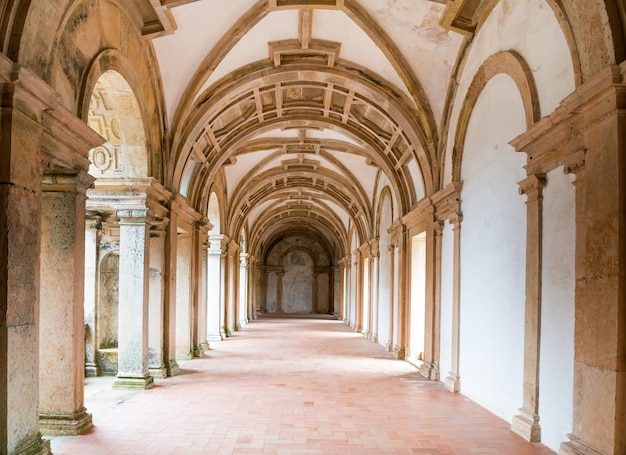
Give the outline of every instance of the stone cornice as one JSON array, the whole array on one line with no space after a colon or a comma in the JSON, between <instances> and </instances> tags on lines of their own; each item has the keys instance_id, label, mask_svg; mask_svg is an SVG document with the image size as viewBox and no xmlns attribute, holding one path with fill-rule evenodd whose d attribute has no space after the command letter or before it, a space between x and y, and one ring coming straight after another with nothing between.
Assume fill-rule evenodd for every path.
<instances>
[{"instance_id":1,"label":"stone cornice","mask_svg":"<svg viewBox=\"0 0 626 455\"><path fill-rule=\"evenodd\" d=\"M96 180L93 189L88 190L87 209L104 213L112 213L116 210L126 207L139 207L143 206L151 209L157 218L167 218L169 215L168 205L171 193L153 178L114 179L110 179L100 178Z\"/></svg>"},{"instance_id":2,"label":"stone cornice","mask_svg":"<svg viewBox=\"0 0 626 455\"><path fill-rule=\"evenodd\" d=\"M435 207L436 220L443 221L448 219L460 210L461 200L461 194L463 183L461 182L452 182L444 188L436 193L431 198L432 202Z\"/></svg>"},{"instance_id":3,"label":"stone cornice","mask_svg":"<svg viewBox=\"0 0 626 455\"><path fill-rule=\"evenodd\" d=\"M527 154L527 163L525 167L528 175L545 173L564 165L570 166L572 162L580 163L580 151L585 148L584 132L606 117L626 107L626 62L620 66L610 66L582 85L578 89L563 100L553 113L537 122L524 133L509 142L516 150Z\"/></svg>"},{"instance_id":4,"label":"stone cornice","mask_svg":"<svg viewBox=\"0 0 626 455\"><path fill-rule=\"evenodd\" d=\"M42 120L45 127L45 133L42 139L41 149L50 163L48 166L76 168L87 171L89 167L88 151L105 143L104 139L80 119L72 114L63 107L59 105L56 109L45 111L42 116Z\"/></svg>"},{"instance_id":5,"label":"stone cornice","mask_svg":"<svg viewBox=\"0 0 626 455\"><path fill-rule=\"evenodd\" d=\"M115 216L120 219L120 224L142 224L144 223L149 224L153 220L154 216L153 212L149 208L145 207L138 206L136 207L126 207L115 210Z\"/></svg>"},{"instance_id":6,"label":"stone cornice","mask_svg":"<svg viewBox=\"0 0 626 455\"><path fill-rule=\"evenodd\" d=\"M497 0L456 0L448 2L440 21L441 26L448 29L465 35L469 37L473 35L489 15L497 3Z\"/></svg>"},{"instance_id":7,"label":"stone cornice","mask_svg":"<svg viewBox=\"0 0 626 455\"><path fill-rule=\"evenodd\" d=\"M409 229L415 228L421 223L427 222L433 215L435 211L435 208L431 199L429 198L424 198L417 204L415 208L401 218L400 222Z\"/></svg>"},{"instance_id":8,"label":"stone cornice","mask_svg":"<svg viewBox=\"0 0 626 455\"><path fill-rule=\"evenodd\" d=\"M518 183L519 187L519 195L527 195L529 200L532 198L541 196L541 190L545 187L546 183L545 174L533 174Z\"/></svg>"},{"instance_id":9,"label":"stone cornice","mask_svg":"<svg viewBox=\"0 0 626 455\"><path fill-rule=\"evenodd\" d=\"M206 217L196 211L190 206L185 198L181 194L176 194L171 203L171 210L177 213L182 221L194 226L202 227L209 231L213 226Z\"/></svg>"},{"instance_id":10,"label":"stone cornice","mask_svg":"<svg viewBox=\"0 0 626 455\"><path fill-rule=\"evenodd\" d=\"M105 142L103 138L93 131L87 124L63 107L60 102L60 97L49 85L28 69L14 63L4 55L0 55L0 79L1 105L23 115L31 121L38 124L42 129L43 134L41 146L46 167L51 168L63 168L88 170L89 162L87 155L89 150Z\"/></svg>"},{"instance_id":11,"label":"stone cornice","mask_svg":"<svg viewBox=\"0 0 626 455\"><path fill-rule=\"evenodd\" d=\"M75 192L85 195L88 188L92 188L95 178L89 174L83 171L71 170L56 170L54 171L48 171L44 172L42 183L44 192Z\"/></svg>"}]
</instances>

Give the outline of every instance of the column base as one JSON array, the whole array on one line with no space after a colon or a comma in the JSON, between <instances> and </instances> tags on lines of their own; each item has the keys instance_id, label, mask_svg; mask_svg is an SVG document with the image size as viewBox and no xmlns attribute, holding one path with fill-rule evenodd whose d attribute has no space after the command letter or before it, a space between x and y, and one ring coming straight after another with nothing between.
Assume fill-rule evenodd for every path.
<instances>
[{"instance_id":1,"label":"column base","mask_svg":"<svg viewBox=\"0 0 626 455\"><path fill-rule=\"evenodd\" d=\"M378 334L374 333L372 336L371 341L377 344L378 344Z\"/></svg>"},{"instance_id":2,"label":"column base","mask_svg":"<svg viewBox=\"0 0 626 455\"><path fill-rule=\"evenodd\" d=\"M153 367L149 367L149 375L156 379L163 379L167 377L167 369L166 367L162 365L163 366Z\"/></svg>"},{"instance_id":3,"label":"column base","mask_svg":"<svg viewBox=\"0 0 626 455\"><path fill-rule=\"evenodd\" d=\"M387 352L393 352L393 344L391 340L385 344L385 348Z\"/></svg>"},{"instance_id":4,"label":"column base","mask_svg":"<svg viewBox=\"0 0 626 455\"><path fill-rule=\"evenodd\" d=\"M568 442L561 443L559 455L603 455L601 452L591 447L572 435L568 433L567 437L571 440Z\"/></svg>"},{"instance_id":5,"label":"column base","mask_svg":"<svg viewBox=\"0 0 626 455\"><path fill-rule=\"evenodd\" d=\"M180 367L176 360L174 359L170 359L167 366L166 365L167 371L167 376L170 377L176 376L180 371Z\"/></svg>"},{"instance_id":6,"label":"column base","mask_svg":"<svg viewBox=\"0 0 626 455\"><path fill-rule=\"evenodd\" d=\"M41 412L39 415L40 430L42 434L53 436L73 436L82 434L93 426L92 415L86 412L85 408L84 408L69 415L65 414L58 414Z\"/></svg>"},{"instance_id":7,"label":"column base","mask_svg":"<svg viewBox=\"0 0 626 455\"><path fill-rule=\"evenodd\" d=\"M451 371L445 379L445 386L447 390L453 393L460 393L461 388L460 383L460 377L453 373Z\"/></svg>"},{"instance_id":8,"label":"column base","mask_svg":"<svg viewBox=\"0 0 626 455\"><path fill-rule=\"evenodd\" d=\"M51 455L50 441L41 439L41 434L38 433L35 440L30 444L28 446L18 450L13 455Z\"/></svg>"},{"instance_id":9,"label":"column base","mask_svg":"<svg viewBox=\"0 0 626 455\"><path fill-rule=\"evenodd\" d=\"M147 389L151 388L154 384L154 379L151 375L147 375L143 377L129 377L117 376L113 383L112 388L116 390L125 389Z\"/></svg>"},{"instance_id":10,"label":"column base","mask_svg":"<svg viewBox=\"0 0 626 455\"><path fill-rule=\"evenodd\" d=\"M439 381L440 375L439 367L434 364L423 362L420 368L420 374L429 379L435 381Z\"/></svg>"},{"instance_id":11,"label":"column base","mask_svg":"<svg viewBox=\"0 0 626 455\"><path fill-rule=\"evenodd\" d=\"M198 358L203 356L205 352L205 350L203 346L201 345L197 345L199 346L195 346L193 350L193 357Z\"/></svg>"},{"instance_id":12,"label":"column base","mask_svg":"<svg viewBox=\"0 0 626 455\"><path fill-rule=\"evenodd\" d=\"M541 428L539 424L539 416L524 408L519 408L520 415L514 416L512 421L511 430L529 442L541 442Z\"/></svg>"},{"instance_id":13,"label":"column base","mask_svg":"<svg viewBox=\"0 0 626 455\"><path fill-rule=\"evenodd\" d=\"M404 347L396 346L394 346L393 351L394 357L399 360L402 360L406 358L406 351Z\"/></svg>"},{"instance_id":14,"label":"column base","mask_svg":"<svg viewBox=\"0 0 626 455\"><path fill-rule=\"evenodd\" d=\"M101 375L100 369L98 365L95 363L86 363L85 366L84 371L85 377L97 377Z\"/></svg>"}]
</instances>

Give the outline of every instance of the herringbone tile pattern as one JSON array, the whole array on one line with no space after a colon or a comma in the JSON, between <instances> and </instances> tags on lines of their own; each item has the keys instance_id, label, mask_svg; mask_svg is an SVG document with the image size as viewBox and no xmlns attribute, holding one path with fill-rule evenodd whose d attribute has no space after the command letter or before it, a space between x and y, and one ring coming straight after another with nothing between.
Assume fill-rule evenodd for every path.
<instances>
[{"instance_id":1,"label":"herringbone tile pattern","mask_svg":"<svg viewBox=\"0 0 626 455\"><path fill-rule=\"evenodd\" d=\"M367 341L340 322L326 318L264 317L217 345L203 357L184 363L182 374L158 382L153 389L134 394L118 406L108 408L94 414L95 427L87 434L56 443L55 455L113 455L264 454L453 454L462 455L491 454L524 455L554 454L545 447L528 443L510 432L508 424L462 396L449 393L439 384L422 379L411 365L394 359L379 346Z\"/></svg>"}]
</instances>

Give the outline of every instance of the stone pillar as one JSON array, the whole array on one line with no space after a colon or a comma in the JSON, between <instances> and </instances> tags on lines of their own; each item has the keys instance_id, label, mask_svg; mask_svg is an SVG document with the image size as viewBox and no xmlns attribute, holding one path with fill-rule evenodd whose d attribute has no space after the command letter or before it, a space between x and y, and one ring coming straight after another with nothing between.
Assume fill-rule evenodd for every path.
<instances>
[{"instance_id":1,"label":"stone pillar","mask_svg":"<svg viewBox=\"0 0 626 455\"><path fill-rule=\"evenodd\" d=\"M423 376L433 380L438 381L440 376L439 367L440 321L440 302L437 297L440 295L438 288L440 284L439 280L441 269L441 236L443 228L443 224L433 219L428 222L426 233L426 276L425 317L424 360L421 366L420 371Z\"/></svg>"},{"instance_id":2,"label":"stone pillar","mask_svg":"<svg viewBox=\"0 0 626 455\"><path fill-rule=\"evenodd\" d=\"M452 321L451 370L445 380L446 389L454 393L460 393L460 386L460 310L460 250L462 213L458 212L451 216L449 221L453 226L454 239L453 242L453 260Z\"/></svg>"},{"instance_id":3,"label":"stone pillar","mask_svg":"<svg viewBox=\"0 0 626 455\"><path fill-rule=\"evenodd\" d=\"M282 279L284 275L284 272L275 272L276 274L276 295L277 293L276 302L277 307L276 309L276 313L283 313L282 304Z\"/></svg>"},{"instance_id":4,"label":"stone pillar","mask_svg":"<svg viewBox=\"0 0 626 455\"><path fill-rule=\"evenodd\" d=\"M227 336L231 336L233 331L237 331L237 285L239 250L239 246L235 241L231 241L228 245L227 270L226 319L226 330Z\"/></svg>"},{"instance_id":5,"label":"stone pillar","mask_svg":"<svg viewBox=\"0 0 626 455\"><path fill-rule=\"evenodd\" d=\"M207 310L207 339L209 344L223 340L223 325L224 321L223 316L224 287L222 266L224 253L222 249L222 236L218 235L211 235L209 238L209 247L207 253L207 285L208 289Z\"/></svg>"},{"instance_id":6,"label":"stone pillar","mask_svg":"<svg viewBox=\"0 0 626 455\"><path fill-rule=\"evenodd\" d=\"M513 418L512 430L530 442L541 442L541 431L539 423L539 364L541 329L541 268L542 246L542 189L545 185L545 175L532 175L519 183L520 187L520 195L527 195L526 284L525 320L524 355L524 373L523 404L519 414Z\"/></svg>"},{"instance_id":7,"label":"stone pillar","mask_svg":"<svg viewBox=\"0 0 626 455\"><path fill-rule=\"evenodd\" d=\"M400 224L392 227L393 233L392 243L395 247L393 268L394 272L393 294L394 310L394 328L391 333L394 333L394 354L397 359L403 359L406 357L408 313L407 308L408 301L407 294L408 289L407 282L407 251L408 233L405 225Z\"/></svg>"},{"instance_id":8,"label":"stone pillar","mask_svg":"<svg viewBox=\"0 0 626 455\"><path fill-rule=\"evenodd\" d=\"M250 254L249 259L250 264L248 268L249 272L248 285L249 290L248 307L249 321L257 320L257 314L259 291L260 282L259 277L259 268L256 262L256 258Z\"/></svg>"},{"instance_id":9,"label":"stone pillar","mask_svg":"<svg viewBox=\"0 0 626 455\"><path fill-rule=\"evenodd\" d=\"M220 258L220 303L219 301L220 309L220 329L221 339L227 338L230 334L227 330L227 302L228 288L227 284L228 276L227 270L228 256L228 247L224 245Z\"/></svg>"},{"instance_id":10,"label":"stone pillar","mask_svg":"<svg viewBox=\"0 0 626 455\"><path fill-rule=\"evenodd\" d=\"M332 267L332 288L331 299L332 305L330 309L330 314L334 315L336 318L341 319L341 315L342 295L341 295L343 287L342 283L343 277L343 270L339 267Z\"/></svg>"},{"instance_id":11,"label":"stone pillar","mask_svg":"<svg viewBox=\"0 0 626 455\"><path fill-rule=\"evenodd\" d=\"M394 322L397 309L395 294L395 245L391 244L388 247L388 253L390 256L390 268L389 272L390 276L390 298L389 331L389 338L385 345L385 349L389 352L394 351Z\"/></svg>"},{"instance_id":12,"label":"stone pillar","mask_svg":"<svg viewBox=\"0 0 626 455\"><path fill-rule=\"evenodd\" d=\"M345 310L344 306L345 304L345 293L346 279L345 275L346 271L345 266L345 261L343 258L338 261L339 269L339 286L340 290L339 297L339 307L337 315L340 320L344 320Z\"/></svg>"},{"instance_id":13,"label":"stone pillar","mask_svg":"<svg viewBox=\"0 0 626 455\"><path fill-rule=\"evenodd\" d=\"M576 191L576 257L573 424L569 440L560 446L561 455L614 455L626 453L626 323L626 267L624 241L626 234L626 170L624 165L626 120L624 113L626 106L626 63L619 66L608 66L563 100L554 112L534 125L510 143L517 149L529 155L525 169L529 175L546 173L563 165L566 172L577 172Z\"/></svg>"},{"instance_id":14,"label":"stone pillar","mask_svg":"<svg viewBox=\"0 0 626 455\"><path fill-rule=\"evenodd\" d=\"M208 246L209 248L207 233L203 233L201 241L200 262L200 267L199 280L201 281L200 286L200 294L198 310L198 319L197 323L198 327L198 341L199 349L193 353L196 356L200 356L200 351L204 352L209 349L208 332Z\"/></svg>"},{"instance_id":15,"label":"stone pillar","mask_svg":"<svg viewBox=\"0 0 626 455\"><path fill-rule=\"evenodd\" d=\"M15 65L0 53L0 290L0 454L50 454L49 441L43 441L39 432L38 410L39 396L39 336L40 220L42 171L41 167L40 150L43 128L40 122L43 111L51 108L55 95L49 87L26 70Z\"/></svg>"},{"instance_id":16,"label":"stone pillar","mask_svg":"<svg viewBox=\"0 0 626 455\"><path fill-rule=\"evenodd\" d=\"M248 294L248 276L249 264L248 259L249 255L243 251L239 256L239 282L238 305L238 315L237 328L238 330L248 324L249 307L248 302L249 295Z\"/></svg>"},{"instance_id":17,"label":"stone pillar","mask_svg":"<svg viewBox=\"0 0 626 455\"><path fill-rule=\"evenodd\" d=\"M192 284L192 256L193 252L192 243L192 234L186 233L179 233L177 236L177 253L176 268L177 272L176 289L176 358L180 360L190 360L193 356L192 327Z\"/></svg>"},{"instance_id":18,"label":"stone pillar","mask_svg":"<svg viewBox=\"0 0 626 455\"><path fill-rule=\"evenodd\" d=\"M113 384L114 389L136 388L143 389L152 387L154 379L148 372L148 333L149 323L148 312L149 254L150 248L148 231L151 215L149 209L139 207L118 209L115 214L120 220L120 253L119 266L120 282L119 286L118 355L118 373Z\"/></svg>"},{"instance_id":19,"label":"stone pillar","mask_svg":"<svg viewBox=\"0 0 626 455\"><path fill-rule=\"evenodd\" d=\"M178 374L180 369L176 359L176 308L177 300L176 296L177 282L177 242L178 216L176 210L170 210L170 221L166 231L165 260L166 274L165 281L164 322L164 359L168 377L174 376Z\"/></svg>"},{"instance_id":20,"label":"stone pillar","mask_svg":"<svg viewBox=\"0 0 626 455\"><path fill-rule=\"evenodd\" d=\"M378 332L379 310L379 264L380 256L379 239L377 238L370 241L372 259L371 272L371 297L372 301L371 322L371 339L374 343L378 343Z\"/></svg>"},{"instance_id":21,"label":"stone pillar","mask_svg":"<svg viewBox=\"0 0 626 455\"><path fill-rule=\"evenodd\" d=\"M169 220L165 219L162 223L153 226L150 231L149 280L149 373L155 378L167 378L167 368L168 356L165 350L165 335L166 327L165 322L166 318L165 311L165 281L164 277L166 236L165 229Z\"/></svg>"},{"instance_id":22,"label":"stone pillar","mask_svg":"<svg viewBox=\"0 0 626 455\"><path fill-rule=\"evenodd\" d=\"M357 249L353 252L354 260L353 265L355 272L354 271L355 282L351 284L352 297L355 303L354 306L355 311L354 318L354 328L355 332L361 332L362 328L362 282L363 284L362 276L361 257L361 253L359 249Z\"/></svg>"},{"instance_id":23,"label":"stone pillar","mask_svg":"<svg viewBox=\"0 0 626 455\"><path fill-rule=\"evenodd\" d=\"M201 333L203 332L206 322L206 313L202 308L206 305L202 301L202 289L204 285L205 278L203 277L202 268L203 239L204 235L200 228L200 224L195 223L193 232L191 257L192 263L190 276L191 280L191 314L191 335L192 357L201 357L204 353L203 342L206 343L206 335L203 341Z\"/></svg>"},{"instance_id":24,"label":"stone pillar","mask_svg":"<svg viewBox=\"0 0 626 455\"><path fill-rule=\"evenodd\" d=\"M52 171L44 175L41 215L41 249L40 332L47 335L40 340L39 399L40 428L43 433L53 435L74 435L81 434L92 426L92 419L84 407L84 301L85 233L85 211L86 191L93 183L94 179L89 174L79 171Z\"/></svg>"},{"instance_id":25,"label":"stone pillar","mask_svg":"<svg viewBox=\"0 0 626 455\"><path fill-rule=\"evenodd\" d=\"M96 215L91 218L86 220L85 227L85 259L84 302L85 344L85 377L92 377L100 375L100 370L95 356L97 347L96 344L97 337L96 328L96 304L98 297L98 289L99 247L102 235L102 231L101 216Z\"/></svg>"}]
</instances>

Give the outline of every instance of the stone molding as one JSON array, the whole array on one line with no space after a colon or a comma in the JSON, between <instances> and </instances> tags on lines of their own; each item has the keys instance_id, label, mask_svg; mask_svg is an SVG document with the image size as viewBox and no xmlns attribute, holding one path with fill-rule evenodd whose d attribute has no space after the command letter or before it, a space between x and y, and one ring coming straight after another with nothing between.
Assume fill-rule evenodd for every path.
<instances>
[{"instance_id":1,"label":"stone molding","mask_svg":"<svg viewBox=\"0 0 626 455\"><path fill-rule=\"evenodd\" d=\"M140 207L128 208L115 209L115 216L120 219L120 224L134 224L145 223L150 224L150 223L154 217L154 215L149 208L145 207Z\"/></svg>"},{"instance_id":2,"label":"stone molding","mask_svg":"<svg viewBox=\"0 0 626 455\"><path fill-rule=\"evenodd\" d=\"M537 197L541 197L541 191L546 185L546 179L544 174L534 174L519 182L518 181L519 189L519 194L527 196L529 201Z\"/></svg>"},{"instance_id":3,"label":"stone molding","mask_svg":"<svg viewBox=\"0 0 626 455\"><path fill-rule=\"evenodd\" d=\"M526 153L528 157L526 168L527 174L545 174L561 166L567 166L574 171L578 167L584 168L586 151L584 131L622 107L626 86L626 62L619 66L609 66L564 99L553 113L537 122L525 132L509 142L517 151Z\"/></svg>"},{"instance_id":4,"label":"stone molding","mask_svg":"<svg viewBox=\"0 0 626 455\"><path fill-rule=\"evenodd\" d=\"M497 3L497 0L457 0L448 2L440 21L440 25L443 27L469 37L473 36L478 29L489 15Z\"/></svg>"},{"instance_id":5,"label":"stone molding","mask_svg":"<svg viewBox=\"0 0 626 455\"><path fill-rule=\"evenodd\" d=\"M86 194L87 189L92 188L95 178L86 172L78 170L56 170L52 171L45 171L42 180L43 192L75 192L84 195Z\"/></svg>"},{"instance_id":6,"label":"stone molding","mask_svg":"<svg viewBox=\"0 0 626 455\"><path fill-rule=\"evenodd\" d=\"M577 181L583 180L584 176L584 172L586 164L585 156L587 151L586 147L581 149L568 155L568 156L563 159L564 174L575 174Z\"/></svg>"}]
</instances>

